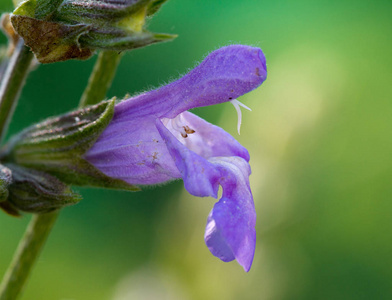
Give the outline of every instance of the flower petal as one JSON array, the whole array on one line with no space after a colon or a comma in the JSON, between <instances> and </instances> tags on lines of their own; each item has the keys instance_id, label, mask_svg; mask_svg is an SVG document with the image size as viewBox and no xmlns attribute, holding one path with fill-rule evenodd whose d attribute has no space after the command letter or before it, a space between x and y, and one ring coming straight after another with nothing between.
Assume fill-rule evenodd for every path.
<instances>
[{"instance_id":1,"label":"flower petal","mask_svg":"<svg viewBox=\"0 0 392 300\"><path fill-rule=\"evenodd\" d=\"M113 120L85 155L84 158L106 175L114 178L121 179L131 184L146 185L156 184L172 180L181 176L158 131L152 118L131 120Z\"/></svg>"},{"instance_id":2,"label":"flower petal","mask_svg":"<svg viewBox=\"0 0 392 300\"><path fill-rule=\"evenodd\" d=\"M133 119L137 117L149 116L153 115L157 118L173 118L182 112L192 108L211 105L229 101L249 92L259 86L265 80L267 75L265 58L261 49L248 46L238 45L233 45L218 49L207 56L203 62L186 75L178 80L160 88L123 101L116 106L115 118L119 118L124 117L129 119Z\"/></svg>"},{"instance_id":3,"label":"flower petal","mask_svg":"<svg viewBox=\"0 0 392 300\"><path fill-rule=\"evenodd\" d=\"M182 137L180 132L172 129L168 126L166 126L177 139L189 149L206 159L218 156L237 156L241 157L247 161L249 161L249 154L246 148L241 145L236 139L220 127L216 126L189 112L184 112L175 118L179 118L182 125L187 126L196 132L189 134L187 138Z\"/></svg>"},{"instance_id":4,"label":"flower petal","mask_svg":"<svg viewBox=\"0 0 392 300\"><path fill-rule=\"evenodd\" d=\"M247 169L250 171L249 165L243 159L236 157L214 158L213 161L221 172L222 176L220 183L223 188L223 195L219 202L216 203L208 218L205 235L205 241L207 246L213 255L224 261L230 261L235 258L245 271L249 271L253 260L256 243L256 233L255 229L256 219L256 214L252 196L249 185Z\"/></svg>"},{"instance_id":5,"label":"flower petal","mask_svg":"<svg viewBox=\"0 0 392 300\"><path fill-rule=\"evenodd\" d=\"M235 156L227 157L212 157L207 160L187 148L172 135L170 131L163 125L161 121L157 120L156 125L161 136L165 142L172 157L184 181L184 185L188 192L196 196L212 196L216 197L219 185L223 187L223 196L215 205L208 219L205 236L205 241L211 253L224 261L230 261L234 259L247 271L251 268L255 249L256 237L255 229L256 215L248 179L250 172L250 167L247 161L240 157Z\"/></svg>"},{"instance_id":6,"label":"flower petal","mask_svg":"<svg viewBox=\"0 0 392 300\"><path fill-rule=\"evenodd\" d=\"M219 171L214 168L214 166L205 159L187 148L164 126L162 122L158 119L156 122L156 126L162 138L166 144L167 148L179 171L183 179L186 190L194 196L203 197L208 196L217 197L219 186L219 178L220 174Z\"/></svg>"}]
</instances>

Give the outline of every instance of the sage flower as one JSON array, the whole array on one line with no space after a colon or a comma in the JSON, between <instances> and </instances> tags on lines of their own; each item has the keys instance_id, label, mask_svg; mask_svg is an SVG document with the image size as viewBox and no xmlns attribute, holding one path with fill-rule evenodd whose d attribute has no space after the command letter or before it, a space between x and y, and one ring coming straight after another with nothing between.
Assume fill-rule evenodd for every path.
<instances>
[{"instance_id":1,"label":"sage flower","mask_svg":"<svg viewBox=\"0 0 392 300\"><path fill-rule=\"evenodd\" d=\"M256 235L255 229L256 215L248 177L251 172L249 164L249 152L229 134L222 129L207 122L188 111L189 109L231 101L239 110L239 123L241 120L239 106L240 102L235 99L259 86L266 78L266 62L262 51L258 48L240 45L233 45L218 49L207 56L203 62L182 78L158 89L124 100L116 105L112 120L93 145L84 156L87 161L109 177L119 179L133 185L154 185L177 179L183 179L186 190L194 196L203 197L211 196L217 199L219 185L223 188L222 198L215 204L208 218L205 234L205 242L211 253L225 262L235 260L247 271L250 269L255 251Z\"/></svg>"}]
</instances>

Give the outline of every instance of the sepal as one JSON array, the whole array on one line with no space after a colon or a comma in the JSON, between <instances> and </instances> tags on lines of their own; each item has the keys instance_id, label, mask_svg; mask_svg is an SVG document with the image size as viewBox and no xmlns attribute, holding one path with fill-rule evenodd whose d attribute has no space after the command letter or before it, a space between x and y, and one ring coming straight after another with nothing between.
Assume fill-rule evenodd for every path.
<instances>
[{"instance_id":1,"label":"sepal","mask_svg":"<svg viewBox=\"0 0 392 300\"><path fill-rule=\"evenodd\" d=\"M108 50L121 51L130 49L139 48L156 43L168 41L174 39L177 35L163 34L157 34L146 31L141 32L137 34L130 35L120 29L115 28L111 28L107 30L102 30L92 31L87 35L82 36L79 41L81 45L87 45L90 47L98 49L104 49Z\"/></svg>"},{"instance_id":2,"label":"sepal","mask_svg":"<svg viewBox=\"0 0 392 300\"><path fill-rule=\"evenodd\" d=\"M150 16L156 13L160 8L167 0L156 0L151 2L148 8L147 15Z\"/></svg>"},{"instance_id":3,"label":"sepal","mask_svg":"<svg viewBox=\"0 0 392 300\"><path fill-rule=\"evenodd\" d=\"M84 186L94 186L130 190L138 190L138 188L118 179L114 179L105 175L84 159L83 156L87 150L91 147L112 119L114 111L115 99L112 99L93 106L87 107L61 116L50 118L36 125L29 127L16 136L12 138L3 151L3 160L9 161L19 165L43 171L55 176L66 183Z\"/></svg>"}]
</instances>

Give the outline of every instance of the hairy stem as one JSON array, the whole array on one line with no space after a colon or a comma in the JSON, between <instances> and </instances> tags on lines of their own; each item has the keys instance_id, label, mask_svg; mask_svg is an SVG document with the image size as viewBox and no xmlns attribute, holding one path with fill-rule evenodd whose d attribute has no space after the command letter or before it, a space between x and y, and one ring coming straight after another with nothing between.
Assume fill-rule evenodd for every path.
<instances>
[{"instance_id":1,"label":"hairy stem","mask_svg":"<svg viewBox=\"0 0 392 300\"><path fill-rule=\"evenodd\" d=\"M15 108L22 88L26 79L33 56L32 52L25 46L22 40L20 40L9 62L0 87L0 140L3 140L6 130Z\"/></svg>"},{"instance_id":2,"label":"hairy stem","mask_svg":"<svg viewBox=\"0 0 392 300\"><path fill-rule=\"evenodd\" d=\"M122 55L115 51L101 51L98 56L96 63L92 72L89 79L88 84L81 98L80 102L79 107L84 107L90 105L96 104L105 99L108 89L109 89L115 75L116 70L119 63Z\"/></svg>"},{"instance_id":3,"label":"hairy stem","mask_svg":"<svg viewBox=\"0 0 392 300\"><path fill-rule=\"evenodd\" d=\"M53 226L58 216L58 211L49 213L33 215L24 236L21 241L15 254L12 262L0 286L0 300L15 300L22 290L33 266L38 257Z\"/></svg>"}]
</instances>

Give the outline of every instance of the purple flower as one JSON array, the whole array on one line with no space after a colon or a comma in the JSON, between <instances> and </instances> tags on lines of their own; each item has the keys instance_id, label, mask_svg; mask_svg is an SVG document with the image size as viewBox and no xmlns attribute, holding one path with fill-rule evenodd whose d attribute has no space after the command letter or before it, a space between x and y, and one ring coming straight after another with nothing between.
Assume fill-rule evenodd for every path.
<instances>
[{"instance_id":1,"label":"purple flower","mask_svg":"<svg viewBox=\"0 0 392 300\"><path fill-rule=\"evenodd\" d=\"M253 260L256 239L255 230L256 214L248 178L251 172L248 162L250 158L248 151L229 134L222 129L209 123L187 111L192 108L232 101L239 112L238 102L236 98L258 87L266 78L266 64L264 55L260 49L241 45L233 45L214 51L197 67L180 79L160 88L123 101L116 105L112 121L85 156L87 160L106 175L137 185L151 185L182 178L186 189L190 194L200 197L211 196L217 198L219 185L223 188L223 196L215 205L208 217L205 235L205 241L212 254L225 262L235 260L248 272Z\"/></svg>"}]
</instances>

